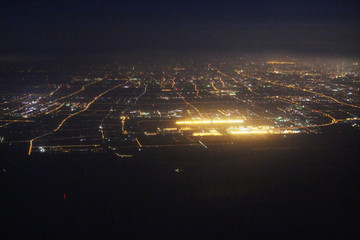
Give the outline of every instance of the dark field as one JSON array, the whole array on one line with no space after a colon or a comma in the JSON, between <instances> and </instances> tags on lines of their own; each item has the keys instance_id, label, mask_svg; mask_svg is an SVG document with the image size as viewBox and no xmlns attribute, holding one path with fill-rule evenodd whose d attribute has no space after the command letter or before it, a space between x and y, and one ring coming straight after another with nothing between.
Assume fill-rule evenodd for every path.
<instances>
[{"instance_id":1,"label":"dark field","mask_svg":"<svg viewBox=\"0 0 360 240\"><path fill-rule=\"evenodd\" d=\"M248 139L237 145L183 148L144 149L133 158L117 158L107 153L75 153L52 155L35 154L30 157L20 155L14 146L1 145L1 239L245 239L358 239L357 229L360 210L359 206L360 194L357 178L360 168L360 135L357 129L344 126L335 126L321 134L290 137L265 141ZM175 169L184 170L178 174Z\"/></svg>"}]
</instances>

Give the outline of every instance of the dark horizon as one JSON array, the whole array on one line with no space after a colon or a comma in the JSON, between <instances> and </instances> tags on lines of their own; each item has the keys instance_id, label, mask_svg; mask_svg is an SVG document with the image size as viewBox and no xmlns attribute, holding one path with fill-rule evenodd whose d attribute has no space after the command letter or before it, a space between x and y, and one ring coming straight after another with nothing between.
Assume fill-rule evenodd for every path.
<instances>
[{"instance_id":1,"label":"dark horizon","mask_svg":"<svg viewBox=\"0 0 360 240\"><path fill-rule=\"evenodd\" d=\"M34 2L20 1L6 1L2 4L0 29L3 35L0 44L0 61L7 62L42 60L64 60L94 58L99 56L130 55L144 56L166 52L170 54L185 53L248 53L261 54L269 52L277 52L293 55L318 55L348 57L360 57L360 37L359 4L355 1L317 1L286 2L282 1L232 1L224 3L217 1L170 1L133 1L129 2L101 1L72 2L68 1L38 1Z\"/></svg>"}]
</instances>

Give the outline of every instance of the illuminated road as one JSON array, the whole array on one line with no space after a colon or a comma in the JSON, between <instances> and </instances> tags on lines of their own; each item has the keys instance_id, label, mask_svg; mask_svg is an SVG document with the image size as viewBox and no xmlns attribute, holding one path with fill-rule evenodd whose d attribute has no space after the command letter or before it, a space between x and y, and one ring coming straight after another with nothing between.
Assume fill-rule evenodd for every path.
<instances>
[{"instance_id":1,"label":"illuminated road","mask_svg":"<svg viewBox=\"0 0 360 240\"><path fill-rule=\"evenodd\" d=\"M176 89L174 87L175 84L174 85L173 83L172 89L177 92L177 93L186 104L190 106L199 114L200 118L204 119L203 115L201 113L198 108L193 105L186 100L185 101L185 97ZM194 86L196 92L197 92L197 96L201 98L200 94L199 96L198 94L199 92L197 88L196 84L194 84L191 80L191 82ZM175 83L175 80L174 82Z\"/></svg>"},{"instance_id":2,"label":"illuminated road","mask_svg":"<svg viewBox=\"0 0 360 240\"><path fill-rule=\"evenodd\" d=\"M61 105L54 109L44 113L46 114L44 115L47 115L53 112L59 110L63 105L64 107L65 103L62 103Z\"/></svg>"},{"instance_id":3,"label":"illuminated road","mask_svg":"<svg viewBox=\"0 0 360 240\"><path fill-rule=\"evenodd\" d=\"M61 123L52 131L44 134L40 136L34 138L29 141L30 145L29 148L28 155L31 155L32 148L33 144L33 142L41 138L59 130L67 120L81 113L86 111L93 103L105 94L127 83L128 81L125 83L119 84L101 93L95 97L92 101L87 104L85 108L75 113L71 114L61 121Z\"/></svg>"},{"instance_id":4,"label":"illuminated road","mask_svg":"<svg viewBox=\"0 0 360 240\"><path fill-rule=\"evenodd\" d=\"M133 155L127 154L123 154L115 153L116 156L123 158L126 157L124 158L129 158L133 157Z\"/></svg>"},{"instance_id":5,"label":"illuminated road","mask_svg":"<svg viewBox=\"0 0 360 240\"><path fill-rule=\"evenodd\" d=\"M205 148L207 148L207 147L204 143L199 140L198 142Z\"/></svg>"},{"instance_id":6,"label":"illuminated road","mask_svg":"<svg viewBox=\"0 0 360 240\"><path fill-rule=\"evenodd\" d=\"M218 92L219 90L219 89L215 87L214 83L214 79L211 83L211 87L212 86L214 90Z\"/></svg>"},{"instance_id":7,"label":"illuminated road","mask_svg":"<svg viewBox=\"0 0 360 240\"><path fill-rule=\"evenodd\" d=\"M328 126L334 124L338 122L338 120L334 118L334 117L329 114L323 112L319 110L317 110L310 108L306 107L309 109L314 112L317 112L326 117L330 118L331 120L331 122L329 123L313 126L309 126L299 125L295 128L304 128L317 127L321 127ZM298 103L278 96L274 97L269 97L272 98L273 98L279 101L282 101L286 103L289 103L300 106L303 106Z\"/></svg>"},{"instance_id":8,"label":"illuminated road","mask_svg":"<svg viewBox=\"0 0 360 240\"><path fill-rule=\"evenodd\" d=\"M138 138L135 138L136 142L138 143L139 147L142 147L141 143L139 142Z\"/></svg>"},{"instance_id":9,"label":"illuminated road","mask_svg":"<svg viewBox=\"0 0 360 240\"><path fill-rule=\"evenodd\" d=\"M196 92L196 96L200 98L203 98L199 95L199 91L196 84L195 83L191 81L191 83L194 87L194 89Z\"/></svg>"},{"instance_id":10,"label":"illuminated road","mask_svg":"<svg viewBox=\"0 0 360 240\"><path fill-rule=\"evenodd\" d=\"M276 85L293 89L299 90L305 92L311 93L317 95L321 97L327 98L336 102L340 104L356 108L360 108L360 106L355 105L343 102L336 99L330 96L310 90L307 89L294 86L277 83L271 81L259 79L260 78L254 78L257 80L266 83L268 83Z\"/></svg>"},{"instance_id":11,"label":"illuminated road","mask_svg":"<svg viewBox=\"0 0 360 240\"><path fill-rule=\"evenodd\" d=\"M101 80L97 80L84 85L78 90L72 93L62 97L60 97L52 101L44 103L40 103L41 97L38 98L34 101L38 103L37 104L39 109L43 107L48 108L50 108L57 104L59 104L58 101L68 98L77 94L83 91L89 86L96 83L103 81L103 79L99 79ZM10 115L21 110L26 109L34 103L29 103L24 105L16 109L14 109L10 112L6 113L3 114L5 115ZM50 97L59 90L62 86L62 84L61 84L53 91L47 96ZM34 113L36 112L32 111L33 117L34 117L38 116L44 113L40 112L39 113L34 115ZM27 115L27 113L22 113L22 115ZM44 114L49 114L49 111L46 113ZM28 97L31 97L31 93L30 96Z\"/></svg>"},{"instance_id":12,"label":"illuminated road","mask_svg":"<svg viewBox=\"0 0 360 240\"><path fill-rule=\"evenodd\" d=\"M21 122L36 122L33 120L0 120L0 122L7 122L4 124L0 125L0 128L7 126L14 123Z\"/></svg>"},{"instance_id":13,"label":"illuminated road","mask_svg":"<svg viewBox=\"0 0 360 240\"><path fill-rule=\"evenodd\" d=\"M62 97L58 98L54 100L56 102L60 100L62 100L75 95L85 90L87 86L89 86L102 81L104 80L102 79L98 80L97 80L87 84L83 85L80 90L77 91Z\"/></svg>"},{"instance_id":14,"label":"illuminated road","mask_svg":"<svg viewBox=\"0 0 360 240\"><path fill-rule=\"evenodd\" d=\"M244 87L248 89L248 91L249 91L254 94L259 95L261 94L255 92L248 86L244 83L243 83L228 75L218 70L217 71L218 73L231 79L237 83L239 83L243 85Z\"/></svg>"},{"instance_id":15,"label":"illuminated road","mask_svg":"<svg viewBox=\"0 0 360 240\"><path fill-rule=\"evenodd\" d=\"M219 81L222 83L223 87L226 87L225 83L220 76Z\"/></svg>"},{"instance_id":16,"label":"illuminated road","mask_svg":"<svg viewBox=\"0 0 360 240\"><path fill-rule=\"evenodd\" d=\"M92 101L87 104L85 108L75 113L69 115L69 116L62 120L62 121L58 126L58 127L54 129L54 132L58 131L65 122L69 119L83 112L87 111L90 106L99 98L110 91L111 91L125 84L125 83L117 85L116 86L103 92L95 97Z\"/></svg>"},{"instance_id":17,"label":"illuminated road","mask_svg":"<svg viewBox=\"0 0 360 240\"><path fill-rule=\"evenodd\" d=\"M130 106L121 112L120 117L120 118L123 122L124 125L126 117L124 114L137 104L138 101L140 97L142 97L145 93L146 95L148 85L146 84L143 92L135 98L135 102ZM99 126L101 134L102 141L103 140L105 139L104 128L104 124L103 126L104 121L108 118L113 110L112 107L109 111L109 113L105 116L101 122L100 126ZM122 124L122 128L123 132L125 132L125 129L123 125ZM126 81L125 85L127 83Z\"/></svg>"},{"instance_id":18,"label":"illuminated road","mask_svg":"<svg viewBox=\"0 0 360 240\"><path fill-rule=\"evenodd\" d=\"M111 108L106 116L103 118L99 127L100 129L102 141L103 140L105 139L103 128L103 125L104 121L108 118L113 110L112 107Z\"/></svg>"},{"instance_id":19,"label":"illuminated road","mask_svg":"<svg viewBox=\"0 0 360 240\"><path fill-rule=\"evenodd\" d=\"M10 122L0 125L0 128L7 126L15 122Z\"/></svg>"},{"instance_id":20,"label":"illuminated road","mask_svg":"<svg viewBox=\"0 0 360 240\"><path fill-rule=\"evenodd\" d=\"M13 120L7 119L0 119L0 122L36 122L33 120L29 120L17 119Z\"/></svg>"},{"instance_id":21,"label":"illuminated road","mask_svg":"<svg viewBox=\"0 0 360 240\"><path fill-rule=\"evenodd\" d=\"M37 146L33 146L33 148L74 148L91 147L99 147L102 145L96 144L90 144L86 145L87 144L83 145L55 145Z\"/></svg>"},{"instance_id":22,"label":"illuminated road","mask_svg":"<svg viewBox=\"0 0 360 240\"><path fill-rule=\"evenodd\" d=\"M144 90L141 94L134 98L135 100L135 102L130 106L121 112L121 116L120 117L133 107L135 106L139 99L139 98L145 94L146 94L147 90L148 84L146 84Z\"/></svg>"},{"instance_id":23,"label":"illuminated road","mask_svg":"<svg viewBox=\"0 0 360 240\"><path fill-rule=\"evenodd\" d=\"M173 78L172 79L172 84L171 88L174 88L176 83L175 81L175 77Z\"/></svg>"},{"instance_id":24,"label":"illuminated road","mask_svg":"<svg viewBox=\"0 0 360 240\"><path fill-rule=\"evenodd\" d=\"M62 84L60 84L54 91L49 94L49 96L51 96L56 92L62 87Z\"/></svg>"},{"instance_id":25,"label":"illuminated road","mask_svg":"<svg viewBox=\"0 0 360 240\"><path fill-rule=\"evenodd\" d=\"M204 119L203 115L201 113L198 108L197 108L193 105L187 101L186 101L184 96L182 96L178 91L177 93L187 105L191 106L199 115L202 119Z\"/></svg>"}]
</instances>

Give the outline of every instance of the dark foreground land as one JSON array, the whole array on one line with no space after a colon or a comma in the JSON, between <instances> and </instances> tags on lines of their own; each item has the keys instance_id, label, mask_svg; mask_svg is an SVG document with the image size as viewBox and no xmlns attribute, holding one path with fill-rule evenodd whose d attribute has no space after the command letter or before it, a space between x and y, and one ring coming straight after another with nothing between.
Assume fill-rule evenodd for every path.
<instances>
[{"instance_id":1,"label":"dark foreground land","mask_svg":"<svg viewBox=\"0 0 360 240\"><path fill-rule=\"evenodd\" d=\"M115 158L113 154L102 153L38 154L28 157L19 152L12 146L1 146L1 239L265 239L358 239L357 229L360 210L360 194L357 176L360 171L360 130L344 126L335 126L321 134L300 136L275 140L268 143L254 141L238 145L203 148L180 149L144 150L132 159ZM175 169L183 170L178 173Z\"/></svg>"}]
</instances>

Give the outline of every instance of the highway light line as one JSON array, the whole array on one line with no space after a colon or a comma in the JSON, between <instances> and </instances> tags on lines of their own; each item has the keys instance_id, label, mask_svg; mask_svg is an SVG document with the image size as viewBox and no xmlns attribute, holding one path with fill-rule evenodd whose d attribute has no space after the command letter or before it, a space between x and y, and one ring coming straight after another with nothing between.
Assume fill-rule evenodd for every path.
<instances>
[{"instance_id":1,"label":"highway light line","mask_svg":"<svg viewBox=\"0 0 360 240\"><path fill-rule=\"evenodd\" d=\"M144 95L147 91L148 84L146 84L143 92L135 98L134 97L135 101L135 102L130 106L121 112L121 116L122 115L128 111L130 109L136 105L140 97Z\"/></svg>"},{"instance_id":2,"label":"highway light line","mask_svg":"<svg viewBox=\"0 0 360 240\"><path fill-rule=\"evenodd\" d=\"M177 94L181 97L184 102L196 110L201 118L204 119L204 118L198 108L197 108L193 105L184 99L186 98L178 92Z\"/></svg>"},{"instance_id":3,"label":"highway light line","mask_svg":"<svg viewBox=\"0 0 360 240\"><path fill-rule=\"evenodd\" d=\"M13 123L15 122L8 122L2 125L0 125L0 128L4 127Z\"/></svg>"},{"instance_id":4,"label":"highway light line","mask_svg":"<svg viewBox=\"0 0 360 240\"><path fill-rule=\"evenodd\" d=\"M199 91L196 84L192 82L190 83L193 85L196 92L196 96L200 98L203 98L199 95Z\"/></svg>"},{"instance_id":5,"label":"highway light line","mask_svg":"<svg viewBox=\"0 0 360 240\"><path fill-rule=\"evenodd\" d=\"M8 119L10 120L4 119L0 119L0 122L36 122L33 120L21 120L23 119L19 120L14 120Z\"/></svg>"},{"instance_id":6,"label":"highway light line","mask_svg":"<svg viewBox=\"0 0 360 240\"><path fill-rule=\"evenodd\" d=\"M215 87L214 82L213 80L211 83L211 85L215 91L219 91L219 89Z\"/></svg>"},{"instance_id":7,"label":"highway light line","mask_svg":"<svg viewBox=\"0 0 360 240\"><path fill-rule=\"evenodd\" d=\"M60 84L56 89L49 94L49 96L51 96L56 92L62 87L62 84Z\"/></svg>"},{"instance_id":8,"label":"highway light line","mask_svg":"<svg viewBox=\"0 0 360 240\"><path fill-rule=\"evenodd\" d=\"M136 142L138 143L139 147L142 147L141 143L139 142L138 138L135 138Z\"/></svg>"},{"instance_id":9,"label":"highway light line","mask_svg":"<svg viewBox=\"0 0 360 240\"><path fill-rule=\"evenodd\" d=\"M237 83L240 83L241 84L246 88L252 93L257 95L261 95L260 94L253 91L250 87L243 83L228 75L218 70L217 71L218 73L231 79Z\"/></svg>"},{"instance_id":10,"label":"highway light line","mask_svg":"<svg viewBox=\"0 0 360 240\"><path fill-rule=\"evenodd\" d=\"M123 154L115 153L115 155L119 157L124 158L124 157L129 158L133 157L133 155L127 154Z\"/></svg>"},{"instance_id":11,"label":"highway light line","mask_svg":"<svg viewBox=\"0 0 360 240\"><path fill-rule=\"evenodd\" d=\"M103 129L103 124L104 122L108 117L111 113L112 111L112 107L111 107L107 115L103 118L99 127L100 128L101 136L104 141L105 137Z\"/></svg>"},{"instance_id":12,"label":"highway light line","mask_svg":"<svg viewBox=\"0 0 360 240\"><path fill-rule=\"evenodd\" d=\"M52 131L44 134L38 137L34 138L29 141L30 143L28 154L29 155L31 155L32 147L33 142L38 139L51 133L56 132L60 129L67 120L81 113L86 111L93 103L105 94L127 83L128 81L127 82L120 84L117 85L101 93L95 97L94 98L92 101L87 104L85 108L75 113L71 114L61 121L61 123Z\"/></svg>"},{"instance_id":13,"label":"highway light line","mask_svg":"<svg viewBox=\"0 0 360 240\"><path fill-rule=\"evenodd\" d=\"M345 105L356 108L360 108L360 106L359 106L352 104L343 102L336 99L330 96L310 90L307 89L294 86L287 85L266 80L262 80L257 78L254 78L259 81L276 85L280 86L294 89L299 90L305 92L311 93L317 95L321 97L327 98L336 102L340 104Z\"/></svg>"},{"instance_id":14,"label":"highway light line","mask_svg":"<svg viewBox=\"0 0 360 240\"><path fill-rule=\"evenodd\" d=\"M99 147L102 145L96 144L89 144L85 145L56 145L40 146L34 146L31 148L68 148L85 147Z\"/></svg>"},{"instance_id":15,"label":"highway light line","mask_svg":"<svg viewBox=\"0 0 360 240\"><path fill-rule=\"evenodd\" d=\"M207 147L204 143L199 140L198 142L205 148L207 148Z\"/></svg>"},{"instance_id":16,"label":"highway light line","mask_svg":"<svg viewBox=\"0 0 360 240\"><path fill-rule=\"evenodd\" d=\"M60 98L54 100L55 102L61 100L62 100L77 94L85 90L87 86L89 86L96 83L103 81L103 79L99 79L101 80L94 81L85 85L82 86L80 90L77 91Z\"/></svg>"},{"instance_id":17,"label":"highway light line","mask_svg":"<svg viewBox=\"0 0 360 240\"><path fill-rule=\"evenodd\" d=\"M56 108L45 113L45 115L47 115L51 113L60 109L65 103L62 103L61 105Z\"/></svg>"}]
</instances>

